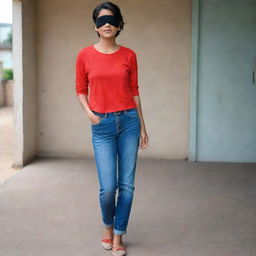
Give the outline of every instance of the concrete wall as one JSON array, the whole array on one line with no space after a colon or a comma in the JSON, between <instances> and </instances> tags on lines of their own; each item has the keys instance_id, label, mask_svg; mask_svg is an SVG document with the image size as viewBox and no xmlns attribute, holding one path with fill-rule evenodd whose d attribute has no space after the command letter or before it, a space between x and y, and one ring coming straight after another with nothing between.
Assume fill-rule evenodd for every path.
<instances>
[{"instance_id":1,"label":"concrete wall","mask_svg":"<svg viewBox=\"0 0 256 256\"><path fill-rule=\"evenodd\" d=\"M135 0L131 1L114 1L120 6L126 26L117 39L117 43L132 48L137 53L138 59L140 93L143 112L147 130L150 140L150 146L144 151L139 151L140 157L151 157L171 159L180 159L187 158L188 154L189 95L190 75L191 11L191 0L164 0L158 1ZM71 1L37 0L37 45L38 53L37 57L38 75L38 115L39 127L38 131L39 151L39 156L56 157L93 157L91 139L90 123L78 102L75 92L75 61L77 52L82 48L98 41L98 37L93 28L92 11L100 1L78 0ZM31 106L37 105L32 97L27 103Z\"/></svg>"},{"instance_id":2,"label":"concrete wall","mask_svg":"<svg viewBox=\"0 0 256 256\"><path fill-rule=\"evenodd\" d=\"M37 46L36 29L37 31L36 22L36 0L22 0L23 7L22 12L23 22L22 20L23 40L23 73L24 77L23 79L24 115L24 145L25 143L24 159L28 159L32 158L37 154L38 148L38 138L37 134L38 128L38 92L37 69Z\"/></svg>"},{"instance_id":3,"label":"concrete wall","mask_svg":"<svg viewBox=\"0 0 256 256\"><path fill-rule=\"evenodd\" d=\"M4 81L0 82L0 107L4 107L6 106L10 107L13 107L13 80L6 80L8 81L2 80Z\"/></svg>"},{"instance_id":4,"label":"concrete wall","mask_svg":"<svg viewBox=\"0 0 256 256\"><path fill-rule=\"evenodd\" d=\"M13 107L13 80L8 80L5 84L5 105L9 107Z\"/></svg>"},{"instance_id":5,"label":"concrete wall","mask_svg":"<svg viewBox=\"0 0 256 256\"><path fill-rule=\"evenodd\" d=\"M0 82L0 107L6 106L5 105L5 88L4 83Z\"/></svg>"},{"instance_id":6,"label":"concrete wall","mask_svg":"<svg viewBox=\"0 0 256 256\"><path fill-rule=\"evenodd\" d=\"M38 103L37 94L37 85L36 68L37 64L36 51L36 15L35 0L23 0L22 2L18 0L13 0L13 58L14 64L13 68L14 72L14 111L15 133L15 161L12 166L23 166L36 156L38 148L37 145L37 132L38 128L37 123L37 101Z\"/></svg>"}]
</instances>

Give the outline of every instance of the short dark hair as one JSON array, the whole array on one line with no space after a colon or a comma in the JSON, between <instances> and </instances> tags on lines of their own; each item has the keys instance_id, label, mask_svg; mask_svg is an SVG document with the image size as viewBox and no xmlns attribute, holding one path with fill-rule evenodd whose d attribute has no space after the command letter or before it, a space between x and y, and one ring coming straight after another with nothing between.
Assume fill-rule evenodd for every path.
<instances>
[{"instance_id":1,"label":"short dark hair","mask_svg":"<svg viewBox=\"0 0 256 256\"><path fill-rule=\"evenodd\" d=\"M102 8L103 9L107 9L111 11L112 11L113 15L118 16L116 17L120 19L120 30L118 30L115 36L116 38L123 29L125 22L124 23L123 18L119 7L115 4L111 2L107 1L102 3L97 6L96 7L93 11L92 17L94 22L95 23L98 16ZM97 31L98 36L100 37L99 33Z\"/></svg>"}]
</instances>

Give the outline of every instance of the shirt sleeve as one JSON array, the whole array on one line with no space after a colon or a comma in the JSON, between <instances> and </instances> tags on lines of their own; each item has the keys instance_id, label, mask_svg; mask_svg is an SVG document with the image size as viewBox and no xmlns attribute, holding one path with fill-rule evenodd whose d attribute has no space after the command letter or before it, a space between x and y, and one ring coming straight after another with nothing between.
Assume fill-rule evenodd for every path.
<instances>
[{"instance_id":1,"label":"shirt sleeve","mask_svg":"<svg viewBox=\"0 0 256 256\"><path fill-rule=\"evenodd\" d=\"M137 57L135 52L132 52L131 58L131 62L130 79L130 88L133 96L139 95L139 91L138 78L138 72Z\"/></svg>"},{"instance_id":2,"label":"shirt sleeve","mask_svg":"<svg viewBox=\"0 0 256 256\"><path fill-rule=\"evenodd\" d=\"M88 79L86 71L85 63L80 54L77 55L76 64L76 93L77 95L81 94L88 95Z\"/></svg>"}]
</instances>

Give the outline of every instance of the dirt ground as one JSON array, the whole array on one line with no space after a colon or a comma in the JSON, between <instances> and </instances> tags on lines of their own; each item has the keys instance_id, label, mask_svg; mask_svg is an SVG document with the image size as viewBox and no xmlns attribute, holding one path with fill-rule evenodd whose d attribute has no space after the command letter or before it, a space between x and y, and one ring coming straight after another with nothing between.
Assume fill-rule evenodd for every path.
<instances>
[{"instance_id":1,"label":"dirt ground","mask_svg":"<svg viewBox=\"0 0 256 256\"><path fill-rule=\"evenodd\" d=\"M0 107L0 185L2 184L8 179L12 176L16 174L20 169L16 169L12 168L12 167L14 156L14 112L12 107Z\"/></svg>"}]
</instances>

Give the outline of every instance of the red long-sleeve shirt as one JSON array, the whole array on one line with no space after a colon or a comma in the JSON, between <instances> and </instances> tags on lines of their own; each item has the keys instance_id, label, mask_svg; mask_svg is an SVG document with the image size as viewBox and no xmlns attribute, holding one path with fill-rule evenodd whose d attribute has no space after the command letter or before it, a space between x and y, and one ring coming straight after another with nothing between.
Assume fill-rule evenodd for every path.
<instances>
[{"instance_id":1,"label":"red long-sleeve shirt","mask_svg":"<svg viewBox=\"0 0 256 256\"><path fill-rule=\"evenodd\" d=\"M139 95L138 74L137 59L136 54L132 49L120 45L119 49L116 52L109 54L99 52L92 44L80 50L77 55L76 64L76 93L77 95L81 94L88 95L88 102L90 109L103 113L123 110L137 107L132 96Z\"/></svg>"}]
</instances>

